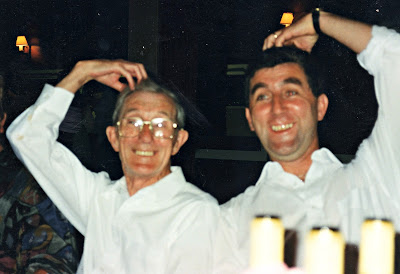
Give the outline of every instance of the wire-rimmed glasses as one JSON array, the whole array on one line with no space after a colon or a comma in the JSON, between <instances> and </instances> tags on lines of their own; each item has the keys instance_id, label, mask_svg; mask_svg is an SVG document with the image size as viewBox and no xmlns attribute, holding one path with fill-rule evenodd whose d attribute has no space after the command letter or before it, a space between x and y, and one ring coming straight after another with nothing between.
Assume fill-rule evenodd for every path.
<instances>
[{"instance_id":1,"label":"wire-rimmed glasses","mask_svg":"<svg viewBox=\"0 0 400 274\"><path fill-rule=\"evenodd\" d=\"M123 118L117 122L117 126L120 137L135 137L139 135L145 125L147 125L153 134L154 138L165 139L173 139L176 133L176 129L178 128L178 124L167 118L154 118L149 121L145 121L138 117L129 117Z\"/></svg>"}]
</instances>

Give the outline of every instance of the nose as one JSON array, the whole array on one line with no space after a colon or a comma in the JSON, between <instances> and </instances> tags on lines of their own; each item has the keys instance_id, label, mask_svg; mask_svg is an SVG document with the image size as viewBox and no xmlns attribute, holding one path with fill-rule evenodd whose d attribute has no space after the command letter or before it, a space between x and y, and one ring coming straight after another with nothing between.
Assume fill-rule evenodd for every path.
<instances>
[{"instance_id":1,"label":"nose","mask_svg":"<svg viewBox=\"0 0 400 274\"><path fill-rule=\"evenodd\" d=\"M274 96L274 97L271 103L271 111L276 114L278 114L282 112L284 108L283 101L282 101L283 99L278 96Z\"/></svg>"},{"instance_id":2,"label":"nose","mask_svg":"<svg viewBox=\"0 0 400 274\"><path fill-rule=\"evenodd\" d=\"M142 129L139 133L139 139L144 142L151 142L153 139L153 133L150 127L152 125L148 124L144 124Z\"/></svg>"}]
</instances>

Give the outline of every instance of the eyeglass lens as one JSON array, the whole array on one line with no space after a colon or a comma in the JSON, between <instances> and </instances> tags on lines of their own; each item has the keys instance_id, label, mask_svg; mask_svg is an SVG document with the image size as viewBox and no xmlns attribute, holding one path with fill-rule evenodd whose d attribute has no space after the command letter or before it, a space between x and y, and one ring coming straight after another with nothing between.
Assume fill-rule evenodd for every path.
<instances>
[{"instance_id":1,"label":"eyeglass lens","mask_svg":"<svg viewBox=\"0 0 400 274\"><path fill-rule=\"evenodd\" d=\"M135 118L125 118L121 120L119 131L120 129L121 136L128 137L134 137L138 135L146 124L153 133L154 137L161 138L172 138L174 134L175 127L173 122L164 118L155 118L150 121L143 121L142 119L134 117Z\"/></svg>"}]
</instances>

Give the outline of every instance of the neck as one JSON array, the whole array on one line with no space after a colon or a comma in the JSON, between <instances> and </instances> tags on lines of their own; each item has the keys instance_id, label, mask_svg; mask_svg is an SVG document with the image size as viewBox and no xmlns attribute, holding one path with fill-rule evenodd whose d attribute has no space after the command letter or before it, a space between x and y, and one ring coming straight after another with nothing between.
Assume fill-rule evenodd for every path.
<instances>
[{"instance_id":1,"label":"neck","mask_svg":"<svg viewBox=\"0 0 400 274\"><path fill-rule=\"evenodd\" d=\"M171 173L170 169L167 170L155 176L139 176L135 175L129 176L131 175L125 174L125 176L126 182L129 195L131 196L135 194L140 190L156 183L164 177Z\"/></svg>"},{"instance_id":2,"label":"neck","mask_svg":"<svg viewBox=\"0 0 400 274\"><path fill-rule=\"evenodd\" d=\"M288 162L279 162L284 170L287 172L292 174L298 177L300 180L305 181L305 178L310 167L312 162L311 158L306 161L303 161L298 163L294 162L286 163Z\"/></svg>"},{"instance_id":3,"label":"neck","mask_svg":"<svg viewBox=\"0 0 400 274\"><path fill-rule=\"evenodd\" d=\"M315 150L313 150L308 153L303 155L299 158L292 161L289 161L275 160L276 162L281 163L280 164L284 170L284 171L292 174L298 177L300 180L304 181L308 171L311 166L312 162L311 156L312 154Z\"/></svg>"}]
</instances>

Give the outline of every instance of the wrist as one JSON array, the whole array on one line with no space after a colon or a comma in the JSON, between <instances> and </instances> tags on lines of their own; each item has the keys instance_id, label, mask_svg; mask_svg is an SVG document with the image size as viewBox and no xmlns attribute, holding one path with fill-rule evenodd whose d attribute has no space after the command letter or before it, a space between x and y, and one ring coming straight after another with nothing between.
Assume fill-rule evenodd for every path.
<instances>
[{"instance_id":1,"label":"wrist","mask_svg":"<svg viewBox=\"0 0 400 274\"><path fill-rule=\"evenodd\" d=\"M322 33L320 27L320 12L321 12L319 8L315 8L311 13L312 21L315 33L318 35L320 35Z\"/></svg>"},{"instance_id":2,"label":"wrist","mask_svg":"<svg viewBox=\"0 0 400 274\"><path fill-rule=\"evenodd\" d=\"M83 69L85 61L79 61L74 67L56 86L67 90L75 94L77 90L90 80L89 76L84 73L84 69Z\"/></svg>"},{"instance_id":3,"label":"wrist","mask_svg":"<svg viewBox=\"0 0 400 274\"><path fill-rule=\"evenodd\" d=\"M70 74L76 83L79 84L79 87L83 86L85 84L91 80L92 80L91 76L89 74L88 68L90 68L90 61L84 60L86 61L78 61L74 67L71 71Z\"/></svg>"}]
</instances>

